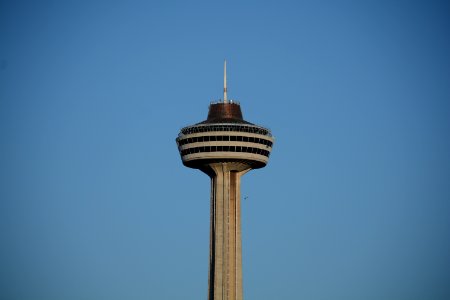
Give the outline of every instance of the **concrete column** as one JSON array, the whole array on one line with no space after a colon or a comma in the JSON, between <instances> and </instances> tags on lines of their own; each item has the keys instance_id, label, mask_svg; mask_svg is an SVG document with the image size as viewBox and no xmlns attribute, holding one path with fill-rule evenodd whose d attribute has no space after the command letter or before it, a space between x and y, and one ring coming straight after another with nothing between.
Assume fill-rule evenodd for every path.
<instances>
[{"instance_id":1,"label":"concrete column","mask_svg":"<svg viewBox=\"0 0 450 300\"><path fill-rule=\"evenodd\" d=\"M211 178L211 208L210 239L209 278L209 285L208 300L242 300L243 296L242 281L242 258L241 231L240 178L251 168L244 164L227 162L229 163L218 163L210 164L209 168L206 172Z\"/></svg>"}]
</instances>

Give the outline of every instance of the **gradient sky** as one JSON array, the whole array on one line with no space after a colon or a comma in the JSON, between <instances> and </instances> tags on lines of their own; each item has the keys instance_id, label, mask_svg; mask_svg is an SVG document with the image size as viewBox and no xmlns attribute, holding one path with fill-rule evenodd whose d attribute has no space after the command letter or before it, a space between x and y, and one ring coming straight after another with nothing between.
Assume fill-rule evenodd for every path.
<instances>
[{"instance_id":1,"label":"gradient sky","mask_svg":"<svg viewBox=\"0 0 450 300\"><path fill-rule=\"evenodd\" d=\"M6 300L207 299L209 227L209 178L201 172L183 167L174 141L181 127L205 120L209 102L221 98L223 59L228 59L228 97L241 102L246 120L271 128L276 140L268 167L245 174L242 182L244 295L246 299L371 300L450 300L450 4L442 1L92 1L0 1L0 298Z\"/></svg>"}]
</instances>

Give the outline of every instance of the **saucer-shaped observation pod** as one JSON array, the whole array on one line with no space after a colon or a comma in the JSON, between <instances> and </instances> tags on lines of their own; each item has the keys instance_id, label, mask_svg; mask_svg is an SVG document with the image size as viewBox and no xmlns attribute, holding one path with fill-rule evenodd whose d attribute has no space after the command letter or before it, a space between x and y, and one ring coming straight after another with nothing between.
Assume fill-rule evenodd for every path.
<instances>
[{"instance_id":1,"label":"saucer-shaped observation pod","mask_svg":"<svg viewBox=\"0 0 450 300\"><path fill-rule=\"evenodd\" d=\"M239 103L225 100L222 102L211 103L209 107L209 111L207 119L200 123L182 128L176 140L183 164L188 167L192 168L201 169L207 165L212 163L229 162L239 162L247 165L252 169L264 167L267 164L274 140L269 129L248 122L243 119L241 108Z\"/></svg>"}]
</instances>

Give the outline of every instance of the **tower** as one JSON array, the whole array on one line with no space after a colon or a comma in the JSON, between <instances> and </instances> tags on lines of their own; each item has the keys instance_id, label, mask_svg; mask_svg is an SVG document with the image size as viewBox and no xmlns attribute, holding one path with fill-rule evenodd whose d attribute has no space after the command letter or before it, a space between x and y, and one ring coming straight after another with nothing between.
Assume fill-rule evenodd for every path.
<instances>
[{"instance_id":1,"label":"tower","mask_svg":"<svg viewBox=\"0 0 450 300\"><path fill-rule=\"evenodd\" d=\"M274 140L269 129L248 122L243 119L240 104L227 98L226 60L224 66L224 99L210 104L207 119L202 122L182 128L176 140L183 164L187 167L201 170L211 178L210 217L209 289L208 294L208 300L243 300L242 277L241 213L240 196L240 179L248 171L266 166Z\"/></svg>"}]
</instances>

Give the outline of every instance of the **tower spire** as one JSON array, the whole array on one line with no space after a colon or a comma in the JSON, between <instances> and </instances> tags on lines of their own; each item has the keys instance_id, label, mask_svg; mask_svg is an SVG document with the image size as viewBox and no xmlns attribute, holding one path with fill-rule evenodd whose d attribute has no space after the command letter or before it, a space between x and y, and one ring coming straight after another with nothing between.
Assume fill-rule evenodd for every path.
<instances>
[{"instance_id":1,"label":"tower spire","mask_svg":"<svg viewBox=\"0 0 450 300\"><path fill-rule=\"evenodd\" d=\"M224 60L224 103L228 103L227 94L227 85L226 68L226 60Z\"/></svg>"}]
</instances>

